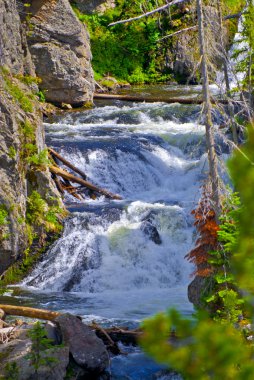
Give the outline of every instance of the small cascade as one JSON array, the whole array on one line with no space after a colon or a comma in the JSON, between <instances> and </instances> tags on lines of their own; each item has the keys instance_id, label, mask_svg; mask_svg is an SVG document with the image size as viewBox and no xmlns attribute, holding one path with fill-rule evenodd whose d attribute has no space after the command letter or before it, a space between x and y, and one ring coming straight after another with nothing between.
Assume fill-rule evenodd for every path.
<instances>
[{"instance_id":1,"label":"small cascade","mask_svg":"<svg viewBox=\"0 0 254 380\"><path fill-rule=\"evenodd\" d=\"M207 161L205 151L205 128L197 123L199 106L185 106L177 104L154 103L134 104L115 103L111 105L103 105L88 111L70 113L63 117L57 118L53 123L45 125L48 144L87 175L89 181L122 196L123 201L107 200L102 196L95 201L91 200L75 201L67 194L65 200L72 213L66 221L62 237L48 250L43 259L23 283L22 287L35 294L43 294L44 305L75 311L89 319L111 318L132 321L142 319L146 316L171 306L175 306L186 313L191 313L192 307L187 298L187 287L193 267L184 259L193 244L193 222L190 213L199 199L199 190L202 179L207 175Z\"/></svg>"},{"instance_id":2,"label":"small cascade","mask_svg":"<svg viewBox=\"0 0 254 380\"><path fill-rule=\"evenodd\" d=\"M238 23L238 29L236 34L235 35L233 43L231 48L229 52L229 71L231 88L238 87L239 83L244 79L245 72L243 71L236 70L236 69L240 62L244 60L247 56L249 48L248 42L243 38L244 19L244 15L242 15L239 20ZM241 51L240 54L236 52Z\"/></svg>"}]
</instances>

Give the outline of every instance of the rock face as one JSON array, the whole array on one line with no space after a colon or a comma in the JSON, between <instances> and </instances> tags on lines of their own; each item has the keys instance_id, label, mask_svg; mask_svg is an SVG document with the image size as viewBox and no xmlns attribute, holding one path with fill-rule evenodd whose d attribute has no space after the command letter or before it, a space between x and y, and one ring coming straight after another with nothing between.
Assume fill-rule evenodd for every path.
<instances>
[{"instance_id":1,"label":"rock face","mask_svg":"<svg viewBox=\"0 0 254 380\"><path fill-rule=\"evenodd\" d=\"M29 10L32 14L29 24L30 31L28 38L29 47L35 67L36 73L42 80L40 87L45 93L46 99L51 102L58 104L64 103L79 106L92 101L93 97L94 87L93 73L91 65L91 54L89 42L89 36L85 27L76 17L70 5L68 0L32 0Z\"/></svg>"},{"instance_id":2,"label":"rock face","mask_svg":"<svg viewBox=\"0 0 254 380\"><path fill-rule=\"evenodd\" d=\"M34 142L37 152L45 150L44 133L41 114L39 110L37 102L33 102L34 112L27 114L5 88L6 84L0 73L0 89L1 93L0 104L0 174L1 181L0 188L0 200L1 210L5 209L8 215L6 223L0 227L0 273L2 273L9 265L13 263L28 246L27 228L25 223L27 204L27 197L35 190L48 202L54 202L51 198L59 199L59 194L55 187L48 169L41 171L31 171L24 157L24 136L22 132L22 127L29 121L29 125L33 126ZM28 91L25 85L22 90L22 84L17 81L18 85L15 85L22 91Z\"/></svg>"},{"instance_id":3,"label":"rock face","mask_svg":"<svg viewBox=\"0 0 254 380\"><path fill-rule=\"evenodd\" d=\"M12 0L0 0L0 66L5 65L11 69L13 73L27 74L34 75L34 70L30 54L28 50L25 36L25 32L21 25L17 7L16 5L16 1Z\"/></svg>"},{"instance_id":4,"label":"rock face","mask_svg":"<svg viewBox=\"0 0 254 380\"><path fill-rule=\"evenodd\" d=\"M204 277L198 276L197 275L189 285L188 288L188 298L191 303L193 303L193 305L199 308L199 307L203 306L202 303L202 294L205 289L207 285L207 279Z\"/></svg>"},{"instance_id":5,"label":"rock face","mask_svg":"<svg viewBox=\"0 0 254 380\"><path fill-rule=\"evenodd\" d=\"M95 13L103 14L106 10L111 8L115 8L116 5L115 0L94 0L90 1L84 0L76 0L75 3L79 9L83 12L88 14Z\"/></svg>"},{"instance_id":6,"label":"rock face","mask_svg":"<svg viewBox=\"0 0 254 380\"><path fill-rule=\"evenodd\" d=\"M199 82L200 78L199 69L199 63L200 57L198 35L198 29L194 31L189 31L185 33L182 33L173 38L172 47L170 54L171 68L178 82L184 84L187 82L191 84L195 84ZM210 29L208 32L214 37L209 39L209 46L207 46L209 61L213 64L215 72L212 75L216 76L216 70L220 70L221 64L221 58L222 54L220 52L220 27L219 23L215 21L211 22L211 20L219 20L216 7L212 6L204 6L203 11L205 20L209 20L207 23ZM196 13L195 4L189 4L184 1L183 8L187 5L188 15L196 20ZM225 27L223 41L226 47L228 43L228 33Z\"/></svg>"},{"instance_id":7,"label":"rock face","mask_svg":"<svg viewBox=\"0 0 254 380\"><path fill-rule=\"evenodd\" d=\"M48 169L31 171L25 155L25 149L26 143L31 143L35 153L39 154L45 147L44 131L42 123L42 114L38 103L32 89L12 75L19 74L23 79L25 74L34 75L34 71L30 54L28 50L23 29L16 6L16 0L0 0L0 59L1 65L9 69L0 70L0 176L1 180L0 187L0 274L20 256L29 245L28 233L26 221L27 197L35 190L41 195L46 202L58 204L60 198L52 180ZM45 233L41 227L38 238ZM30 139L27 139L28 134Z\"/></svg>"},{"instance_id":8,"label":"rock face","mask_svg":"<svg viewBox=\"0 0 254 380\"><path fill-rule=\"evenodd\" d=\"M63 343L69 346L70 353L76 364L83 368L90 373L100 373L104 371L107 367L109 363L109 359L107 351L102 341L98 338L93 330L89 327L83 324L81 320L75 316L68 314L59 316L54 320L58 325L62 334Z\"/></svg>"}]
</instances>

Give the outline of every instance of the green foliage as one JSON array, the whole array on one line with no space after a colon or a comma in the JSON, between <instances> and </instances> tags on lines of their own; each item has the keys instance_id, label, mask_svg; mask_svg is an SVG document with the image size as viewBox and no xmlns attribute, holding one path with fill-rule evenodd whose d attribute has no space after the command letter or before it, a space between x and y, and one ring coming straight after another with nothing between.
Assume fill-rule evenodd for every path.
<instances>
[{"instance_id":1,"label":"green foliage","mask_svg":"<svg viewBox=\"0 0 254 380\"><path fill-rule=\"evenodd\" d=\"M253 198L254 178L254 128L251 124L248 129L248 142L242 150L243 151L236 151L233 158L229 162L230 171L237 189L240 195L243 206L243 209L239 216L238 238L236 243L235 254L233 262L236 275L237 282L241 288L253 295L254 291L253 271L254 265L254 258L253 254L254 250L254 203Z\"/></svg>"},{"instance_id":2,"label":"green foliage","mask_svg":"<svg viewBox=\"0 0 254 380\"><path fill-rule=\"evenodd\" d=\"M42 80L38 77L34 77L29 75L24 75L19 74L15 75L15 77L16 78L22 82L23 83L27 85L38 84L40 84Z\"/></svg>"},{"instance_id":3,"label":"green foliage","mask_svg":"<svg viewBox=\"0 0 254 380\"><path fill-rule=\"evenodd\" d=\"M237 290L235 278L232 272L232 259L234 250L238 236L239 226L239 216L241 212L240 199L236 193L232 193L230 192L224 200L222 208L222 213L220 219L220 228L217 234L220 243L216 251L210 252L210 257L209 262L213 270L210 280L212 280L212 286L208 287L208 291L206 295L206 302L208 303L210 312L213 318L221 321L226 321L236 323L243 313L242 309L244 301Z\"/></svg>"},{"instance_id":4,"label":"green foliage","mask_svg":"<svg viewBox=\"0 0 254 380\"><path fill-rule=\"evenodd\" d=\"M247 345L241 332L228 324L220 324L210 319L205 315L200 315L198 321L192 322L181 317L178 312L172 310L165 314L160 314L149 320L145 321L143 326L145 333L141 341L145 350L159 362L178 371L182 375L184 379L207 380L211 379L216 380L224 379L231 380L249 380L253 379L254 364L253 357L254 351L252 345ZM171 344L168 337L171 329L175 329L180 340L180 344Z\"/></svg>"},{"instance_id":5,"label":"green foliage","mask_svg":"<svg viewBox=\"0 0 254 380\"><path fill-rule=\"evenodd\" d=\"M48 166L50 162L48 158L48 152L46 148L38 153L30 154L28 154L27 161L29 164L37 168L38 169L44 169ZM31 148L31 153L33 150L33 145L29 144L25 146L27 149ZM35 145L35 147L37 151L37 147Z\"/></svg>"},{"instance_id":6,"label":"green foliage","mask_svg":"<svg viewBox=\"0 0 254 380\"><path fill-rule=\"evenodd\" d=\"M21 123L21 130L24 137L26 141L34 141L35 139L35 133L34 128L28 119L24 121L26 122Z\"/></svg>"},{"instance_id":7,"label":"green foliage","mask_svg":"<svg viewBox=\"0 0 254 380\"><path fill-rule=\"evenodd\" d=\"M0 227L5 225L8 224L8 219L7 221L8 216L8 212L5 205L0 205Z\"/></svg>"},{"instance_id":8,"label":"green foliage","mask_svg":"<svg viewBox=\"0 0 254 380\"><path fill-rule=\"evenodd\" d=\"M45 91L41 90L36 93L36 94L38 98L41 103L45 103L46 101Z\"/></svg>"},{"instance_id":9,"label":"green foliage","mask_svg":"<svg viewBox=\"0 0 254 380\"><path fill-rule=\"evenodd\" d=\"M46 231L51 232L61 232L62 226L58 221L58 217L62 212L62 208L55 206L49 206L47 203L40 195L37 191L33 191L31 195L27 199L27 211L26 218L27 222L31 225L39 226L44 225L46 229Z\"/></svg>"},{"instance_id":10,"label":"green foliage","mask_svg":"<svg viewBox=\"0 0 254 380\"><path fill-rule=\"evenodd\" d=\"M32 345L31 352L26 356L29 360L35 371L36 376L38 377L38 371L41 366L46 365L52 364L56 362L56 359L46 355L45 351L52 348L52 340L47 338L45 329L40 322L36 322L31 330L29 330L28 335L32 341Z\"/></svg>"},{"instance_id":11,"label":"green foliage","mask_svg":"<svg viewBox=\"0 0 254 380\"><path fill-rule=\"evenodd\" d=\"M162 27L158 25L157 15L130 23L108 27L108 24L121 18L129 18L140 14L142 8L146 10L151 10L164 3L161 0L148 2L144 0L135 1L133 0L117 1L115 8L107 10L103 15L94 14L90 15L83 15L74 5L73 8L81 22L85 22L90 32L93 57L93 67L96 74L96 80L105 75L109 74L117 78L121 81L127 81L130 83L138 83L164 81L171 79L171 70L166 70L164 74L161 71L159 56L164 56L165 50L160 49L157 41L162 34L162 28L164 33L169 29L167 17L162 14ZM173 14L172 18L178 17ZM177 28L173 25L173 29Z\"/></svg>"},{"instance_id":12,"label":"green foliage","mask_svg":"<svg viewBox=\"0 0 254 380\"><path fill-rule=\"evenodd\" d=\"M5 68L1 68L1 72L2 72L5 83L5 88L9 93L19 104L22 109L26 112L32 112L33 110L33 106L28 94L24 92L16 82L15 84L9 72Z\"/></svg>"},{"instance_id":13,"label":"green foliage","mask_svg":"<svg viewBox=\"0 0 254 380\"><path fill-rule=\"evenodd\" d=\"M15 158L17 153L16 150L12 145L9 149L8 154L8 156L12 159L14 159Z\"/></svg>"},{"instance_id":14,"label":"green foliage","mask_svg":"<svg viewBox=\"0 0 254 380\"><path fill-rule=\"evenodd\" d=\"M19 370L18 366L16 362L10 362L6 364L5 369L5 375L4 379L7 380L18 380L19 378Z\"/></svg>"}]
</instances>

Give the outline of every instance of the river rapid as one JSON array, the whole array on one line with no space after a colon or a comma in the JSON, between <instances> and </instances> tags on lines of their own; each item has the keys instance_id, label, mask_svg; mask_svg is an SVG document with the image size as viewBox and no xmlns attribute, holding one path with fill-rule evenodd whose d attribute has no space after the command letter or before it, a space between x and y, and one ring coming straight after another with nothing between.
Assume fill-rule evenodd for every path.
<instances>
[{"instance_id":1,"label":"river rapid","mask_svg":"<svg viewBox=\"0 0 254 380\"><path fill-rule=\"evenodd\" d=\"M184 258L193 245L195 237L191 212L199 200L201 183L207 175L207 157L205 153L205 129L200 120L200 106L159 103L149 103L149 96L159 92L161 96L197 96L200 92L200 87L175 86L149 87L129 90L147 96L146 103L135 103L115 101L109 102L98 101L93 109L66 113L45 124L47 145L53 148L87 174L89 181L122 196L123 201L113 201L100 197L96 200L75 201L68 194L64 198L70 214L65 223L63 234L49 249L42 260L16 292L15 302L79 314L86 321L95 320L103 325L137 326L143 319L173 306L186 315L191 315L193 308L187 297L187 288L193 268ZM149 380L161 368L135 349L131 357L120 357L112 362L112 379Z\"/></svg>"}]
</instances>

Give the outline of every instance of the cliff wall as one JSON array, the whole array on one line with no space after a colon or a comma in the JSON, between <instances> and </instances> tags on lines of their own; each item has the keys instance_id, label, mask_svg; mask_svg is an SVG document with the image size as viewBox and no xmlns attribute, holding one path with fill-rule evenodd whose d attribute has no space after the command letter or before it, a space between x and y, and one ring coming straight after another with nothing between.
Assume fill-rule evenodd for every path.
<instances>
[{"instance_id":1,"label":"cliff wall","mask_svg":"<svg viewBox=\"0 0 254 380\"><path fill-rule=\"evenodd\" d=\"M63 204L49 172L47 153L45 142L41 106L36 95L38 88L45 91L46 98L55 103L68 103L79 105L92 101L93 89L93 76L91 66L91 55L89 45L89 37L84 26L76 18L67 0L32 1L0 0L0 180L0 274L19 258L31 256L35 250L45 245L48 235L58 233L61 229L61 219L64 214Z\"/></svg>"}]
</instances>

